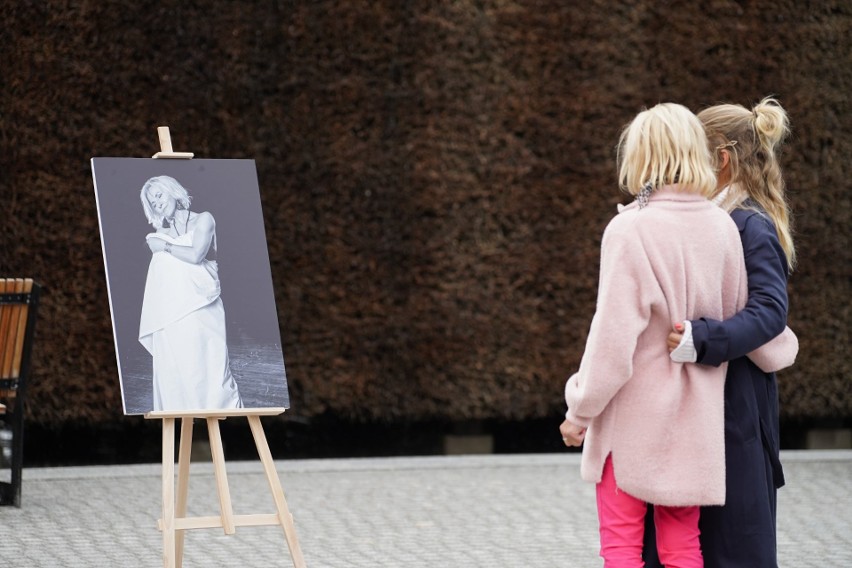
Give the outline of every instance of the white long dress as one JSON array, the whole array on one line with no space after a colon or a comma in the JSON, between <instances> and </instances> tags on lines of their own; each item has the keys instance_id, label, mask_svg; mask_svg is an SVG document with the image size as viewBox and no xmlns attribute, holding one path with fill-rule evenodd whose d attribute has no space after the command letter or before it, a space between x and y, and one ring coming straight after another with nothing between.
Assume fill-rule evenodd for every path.
<instances>
[{"instance_id":1,"label":"white long dress","mask_svg":"<svg viewBox=\"0 0 852 568\"><path fill-rule=\"evenodd\" d=\"M147 277L140 321L139 340L153 357L153 410L158 411L207 410L238 408L242 407L241 397L230 368L226 337L225 313L220 294L217 261L204 259L200 264L185 263L165 251L152 254ZM146 238L160 238L177 246L190 246L192 242L192 231L174 238L158 233L149 234ZM215 249L215 235L211 247Z\"/></svg>"}]
</instances>

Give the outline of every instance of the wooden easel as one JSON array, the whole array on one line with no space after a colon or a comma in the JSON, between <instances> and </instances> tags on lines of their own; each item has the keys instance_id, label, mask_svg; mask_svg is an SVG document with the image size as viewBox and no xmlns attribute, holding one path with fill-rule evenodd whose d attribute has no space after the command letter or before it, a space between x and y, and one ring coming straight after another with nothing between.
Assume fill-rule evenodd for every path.
<instances>
[{"instance_id":1,"label":"wooden easel","mask_svg":"<svg viewBox=\"0 0 852 568\"><path fill-rule=\"evenodd\" d=\"M147 419L163 419L162 440L162 475L163 515L157 526L163 533L163 568L181 568L183 556L184 530L222 527L226 534L234 534L237 526L258 526L281 525L295 568L306 568L296 534L295 528L259 417L279 415L287 409L270 407L250 409L183 411L173 412L155 411L144 414ZM228 484L219 421L231 417L247 417L276 507L276 513L234 515ZM193 425L194 419L204 419L207 424L220 507L220 516L186 517ZM173 151L168 127L157 127L161 149L153 158L169 158L190 159L193 153ZM181 428L178 455L177 490L175 492L175 462L174 457L175 420L181 418Z\"/></svg>"},{"instance_id":2,"label":"wooden easel","mask_svg":"<svg viewBox=\"0 0 852 568\"><path fill-rule=\"evenodd\" d=\"M302 568L306 566L299 545L294 525L260 420L261 416L281 415L285 408L263 408L214 411L149 412L144 417L163 420L162 449L163 468L162 472L163 516L158 522L158 527L163 533L164 557L164 568L181 568L183 555L184 530L222 527L226 534L234 534L237 526L281 526L295 567ZM267 480L275 502L276 512L269 514L254 514L234 515L227 478L219 424L219 420L239 416L247 417ZM204 419L207 423L220 507L220 516L186 517L193 424L195 418ZM181 418L181 428L178 455L177 492L175 492L175 466L174 455L175 421Z\"/></svg>"}]
</instances>

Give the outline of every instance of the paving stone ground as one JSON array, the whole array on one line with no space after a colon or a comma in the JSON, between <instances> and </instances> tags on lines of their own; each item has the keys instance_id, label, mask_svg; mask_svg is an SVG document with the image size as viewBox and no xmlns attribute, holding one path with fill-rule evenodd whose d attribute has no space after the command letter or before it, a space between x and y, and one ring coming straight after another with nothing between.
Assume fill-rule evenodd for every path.
<instances>
[{"instance_id":1,"label":"paving stone ground","mask_svg":"<svg viewBox=\"0 0 852 568\"><path fill-rule=\"evenodd\" d=\"M295 523L306 564L311 568L406 567L600 567L593 486L579 479L579 454L556 454L303 460L275 461ZM22 508L0 507L0 566L20 568L156 568L162 566L162 539L156 523L161 514L161 464L25 469ZM782 451L787 484L779 493L779 566L784 567L852 568L852 451ZM187 531L183 567L286 567L293 566L280 527L239 527L235 535L225 536L220 528ZM235 513L273 513L275 507L259 462L234 462L226 464ZM191 465L189 515L218 515L215 479L209 462Z\"/></svg>"}]
</instances>

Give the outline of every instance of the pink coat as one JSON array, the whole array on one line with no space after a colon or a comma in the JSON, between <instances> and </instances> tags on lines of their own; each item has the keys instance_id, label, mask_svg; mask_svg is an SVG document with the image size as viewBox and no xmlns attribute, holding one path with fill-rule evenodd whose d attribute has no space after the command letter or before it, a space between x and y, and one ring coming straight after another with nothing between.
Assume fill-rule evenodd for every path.
<instances>
[{"instance_id":1,"label":"pink coat","mask_svg":"<svg viewBox=\"0 0 852 568\"><path fill-rule=\"evenodd\" d=\"M651 503L675 506L725 504L725 464L723 391L727 364L716 367L671 362L666 341L674 323L704 317L722 320L731 317L745 305L747 290L743 254L738 230L728 214L699 195L677 192L677 186L667 186L654 192L647 207L628 206L609 223L603 236L597 305L579 371L568 380L565 390L569 422L587 427L581 469L583 480L599 482L606 457L611 453L617 485L631 495Z\"/></svg>"}]
</instances>

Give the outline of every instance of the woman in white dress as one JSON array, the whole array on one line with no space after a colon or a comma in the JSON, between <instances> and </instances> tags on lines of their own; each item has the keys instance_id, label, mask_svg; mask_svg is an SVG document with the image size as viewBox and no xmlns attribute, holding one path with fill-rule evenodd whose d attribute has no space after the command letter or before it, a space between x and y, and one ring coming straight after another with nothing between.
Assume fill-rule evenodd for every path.
<instances>
[{"instance_id":1,"label":"woman in white dress","mask_svg":"<svg viewBox=\"0 0 852 568\"><path fill-rule=\"evenodd\" d=\"M148 221L157 230L145 237L152 254L144 294L140 323L139 340L153 357L153 410L169 411L240 408L242 403L238 388L231 371L226 340L226 329L224 309L220 294L216 248L215 220L209 212L196 213L190 210L191 197L185 188L172 177L163 175L150 178L143 186L140 197Z\"/></svg>"}]
</instances>

